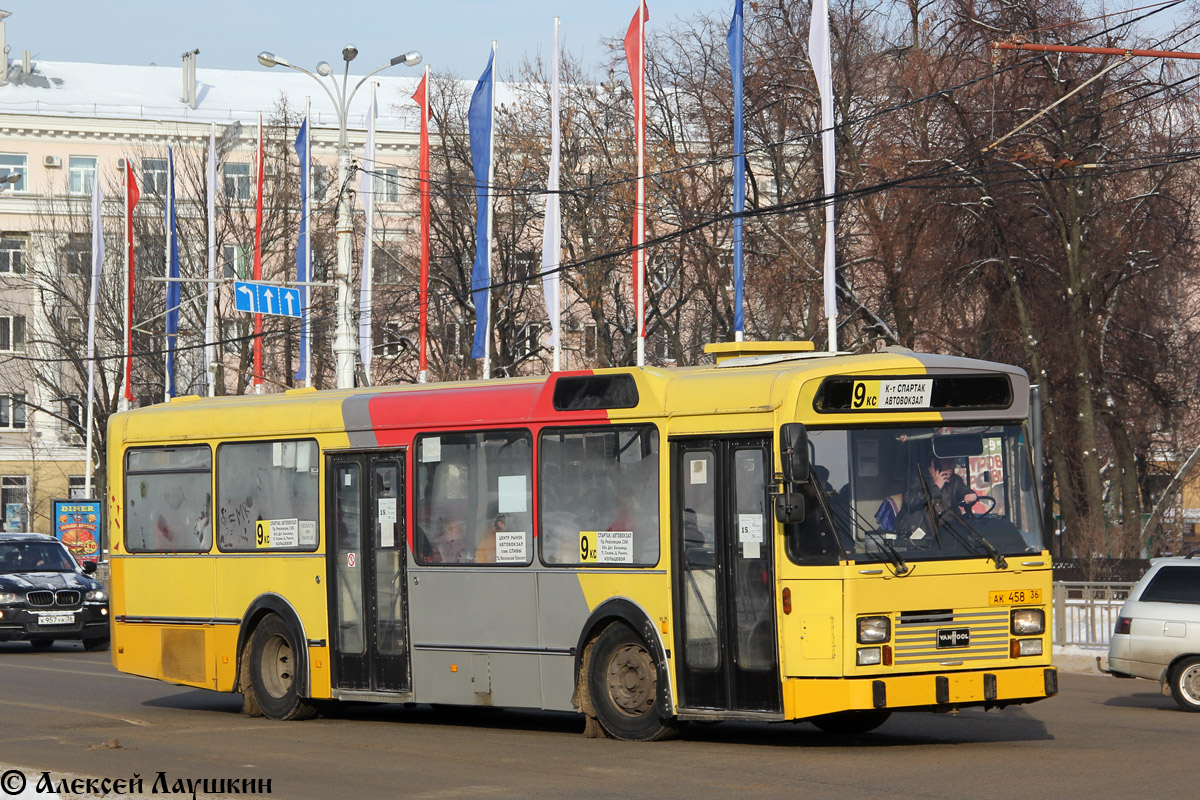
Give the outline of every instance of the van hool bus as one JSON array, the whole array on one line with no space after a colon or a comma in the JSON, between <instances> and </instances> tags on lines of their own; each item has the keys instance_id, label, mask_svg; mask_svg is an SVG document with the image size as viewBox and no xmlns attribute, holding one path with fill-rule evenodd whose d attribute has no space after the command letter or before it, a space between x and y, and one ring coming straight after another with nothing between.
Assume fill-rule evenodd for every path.
<instances>
[{"instance_id":1,"label":"van hool bus","mask_svg":"<svg viewBox=\"0 0 1200 800\"><path fill-rule=\"evenodd\" d=\"M1028 433L1029 385L1022 370L999 364L898 350L862 355L828 354L796 342L710 344L716 365L675 369L621 368L482 382L349 389L207 399L188 397L114 416L108 429L114 663L120 671L223 692L241 692L246 710L280 720L307 717L321 700L434 703L581 711L590 731L633 740L659 739L685 720L811 721L827 731L869 731L894 711L1003 707L1056 694L1047 625L1052 563L1044 545Z\"/></svg>"}]
</instances>

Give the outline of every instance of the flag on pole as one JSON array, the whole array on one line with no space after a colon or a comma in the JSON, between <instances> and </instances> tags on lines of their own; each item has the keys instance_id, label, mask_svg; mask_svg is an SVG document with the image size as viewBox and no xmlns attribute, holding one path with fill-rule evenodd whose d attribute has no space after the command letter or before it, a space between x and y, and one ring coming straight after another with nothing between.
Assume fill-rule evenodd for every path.
<instances>
[{"instance_id":1,"label":"flag on pole","mask_svg":"<svg viewBox=\"0 0 1200 800\"><path fill-rule=\"evenodd\" d=\"M209 396L215 396L216 380L215 363L217 359L216 352L217 331L216 327L215 304L218 286L217 281L217 261L215 200L216 188L216 164L215 123L210 123L210 133L206 169L206 199L208 252L207 269L205 331L205 372Z\"/></svg>"},{"instance_id":2,"label":"flag on pole","mask_svg":"<svg viewBox=\"0 0 1200 800\"><path fill-rule=\"evenodd\" d=\"M310 213L309 178L310 163L309 132L309 120L306 108L306 115L300 127L294 145L300 165L301 216L296 251L297 277L301 311L300 352L299 367L293 378L298 381L309 381L308 368L308 353L309 313L307 297L309 287L304 284L310 281L308 237L308 225Z\"/></svg>"},{"instance_id":3,"label":"flag on pole","mask_svg":"<svg viewBox=\"0 0 1200 800\"><path fill-rule=\"evenodd\" d=\"M821 127L823 182L825 197L825 239L823 276L824 288L824 308L828 329L828 349L831 353L837 350L837 324L834 210L833 199L836 189L834 128L832 78L828 0L813 0L809 42L809 53L813 66L821 101Z\"/></svg>"},{"instance_id":4,"label":"flag on pole","mask_svg":"<svg viewBox=\"0 0 1200 800\"><path fill-rule=\"evenodd\" d=\"M645 130L646 124L645 89L645 24L648 19L648 9L644 0L642 1L631 22L624 40L624 47L630 76L634 107L634 126L636 150L637 172L635 203L635 217L633 227L633 291L637 336L637 362L638 366L644 365L645 336L645 255L644 251L646 207L645 194Z\"/></svg>"},{"instance_id":5,"label":"flag on pole","mask_svg":"<svg viewBox=\"0 0 1200 800\"><path fill-rule=\"evenodd\" d=\"M472 96L468 112L469 134L477 204L476 250L472 273L472 297L476 312L476 327L471 358L486 358L488 346L488 324L490 297L491 170L492 124L494 96L493 70L495 51L493 44L493 52Z\"/></svg>"},{"instance_id":6,"label":"flag on pole","mask_svg":"<svg viewBox=\"0 0 1200 800\"><path fill-rule=\"evenodd\" d=\"M256 157L256 171L257 175L256 190L255 245L253 263L253 281L262 281L262 242L264 163L264 135L261 111L259 115L258 137ZM254 319L253 362L253 385L260 388L263 383L263 347L262 343L263 317L261 313L255 313Z\"/></svg>"},{"instance_id":7,"label":"flag on pole","mask_svg":"<svg viewBox=\"0 0 1200 800\"><path fill-rule=\"evenodd\" d=\"M367 117L367 134L360 176L360 190L365 220L365 234L359 303L359 337L360 355L366 382L370 385L373 348L373 213L375 158L375 124L377 115L376 84L371 83L371 101Z\"/></svg>"},{"instance_id":8,"label":"flag on pole","mask_svg":"<svg viewBox=\"0 0 1200 800\"><path fill-rule=\"evenodd\" d=\"M95 322L104 253L104 245L101 214L103 198L100 176L95 174L93 181L91 209L92 235L92 264L88 306L87 350L88 370L86 429L86 458L85 497L91 497L92 464L95 379Z\"/></svg>"},{"instance_id":9,"label":"flag on pole","mask_svg":"<svg viewBox=\"0 0 1200 800\"><path fill-rule=\"evenodd\" d=\"M180 273L175 203L175 176L172 147L168 146L168 183L165 210L165 228L167 232L167 275L166 300L166 359L165 396L168 401L176 395L175 368L175 352L177 340L181 289L179 281Z\"/></svg>"},{"instance_id":10,"label":"flag on pole","mask_svg":"<svg viewBox=\"0 0 1200 800\"><path fill-rule=\"evenodd\" d=\"M134 277L134 254L133 215L140 196L138 187L130 159L126 156L125 161L125 212L124 247L126 256L125 285L125 362L124 397L127 402L133 401L132 384L132 340L134 293L135 282Z\"/></svg>"},{"instance_id":11,"label":"flag on pole","mask_svg":"<svg viewBox=\"0 0 1200 800\"><path fill-rule=\"evenodd\" d=\"M429 68L426 64L425 74L412 97L420 110L419 175L420 197L420 238L419 307L419 364L418 381L424 383L427 379L427 331L428 309L428 285L430 254L430 184L429 119L428 88Z\"/></svg>"},{"instance_id":12,"label":"flag on pole","mask_svg":"<svg viewBox=\"0 0 1200 800\"><path fill-rule=\"evenodd\" d=\"M542 260L543 284L547 312L551 325L551 334L549 342L554 347L553 370L561 370L561 350L560 341L561 315L560 278L558 270L561 259L561 211L559 194L560 182L560 95L559 72L559 18L555 17L554 50L551 74L551 149L543 233Z\"/></svg>"},{"instance_id":13,"label":"flag on pole","mask_svg":"<svg viewBox=\"0 0 1200 800\"><path fill-rule=\"evenodd\" d=\"M733 267L734 289L734 331L736 340L741 341L744 335L743 259L743 215L745 208L745 153L743 115L744 90L743 83L743 51L744 33L743 0L735 0L734 14L727 35L727 45L731 63L734 123L733 190Z\"/></svg>"}]
</instances>

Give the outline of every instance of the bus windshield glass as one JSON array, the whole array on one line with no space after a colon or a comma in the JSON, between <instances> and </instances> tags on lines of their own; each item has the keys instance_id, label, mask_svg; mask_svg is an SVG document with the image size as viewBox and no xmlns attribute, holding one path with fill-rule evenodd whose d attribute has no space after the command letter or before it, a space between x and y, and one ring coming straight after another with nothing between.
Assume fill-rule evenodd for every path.
<instances>
[{"instance_id":1,"label":"bus windshield glass","mask_svg":"<svg viewBox=\"0 0 1200 800\"><path fill-rule=\"evenodd\" d=\"M1044 547L1028 437L1021 425L836 429L809 429L809 445L813 476L804 488L806 509L805 522L788 526L789 552L801 564L839 558L860 561L889 561L898 566L914 561L938 559L991 558L1001 563L1006 556L1040 552Z\"/></svg>"}]
</instances>

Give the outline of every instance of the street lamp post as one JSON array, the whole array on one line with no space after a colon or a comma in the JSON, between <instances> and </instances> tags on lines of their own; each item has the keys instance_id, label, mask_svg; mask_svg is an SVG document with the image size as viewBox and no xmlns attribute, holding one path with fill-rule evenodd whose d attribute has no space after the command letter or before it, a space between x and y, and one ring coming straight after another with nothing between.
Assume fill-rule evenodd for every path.
<instances>
[{"instance_id":1,"label":"street lamp post","mask_svg":"<svg viewBox=\"0 0 1200 800\"><path fill-rule=\"evenodd\" d=\"M349 64L359 54L353 43L343 47L342 54L345 64L343 77L340 83L333 76L333 70L327 62L319 62L315 74L267 51L260 52L258 62L266 67L285 66L307 75L315 80L324 90L332 102L337 115L339 129L338 152L338 213L336 230L337 240L337 305L334 347L337 388L350 388L354 386L355 360L358 348L356 332L353 323L352 293L350 284L353 228L350 200L347 190L350 176L350 151L347 133L347 122L350 104L358 89L371 77L386 68L400 64L415 65L422 61L421 53L414 51L397 56L364 76L351 89L347 89ZM327 82L320 79L324 77L331 79Z\"/></svg>"}]
</instances>

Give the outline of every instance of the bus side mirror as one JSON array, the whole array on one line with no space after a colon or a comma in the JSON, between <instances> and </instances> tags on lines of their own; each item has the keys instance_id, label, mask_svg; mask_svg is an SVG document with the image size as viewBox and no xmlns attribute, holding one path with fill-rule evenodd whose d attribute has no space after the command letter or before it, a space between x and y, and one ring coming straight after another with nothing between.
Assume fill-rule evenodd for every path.
<instances>
[{"instance_id":1,"label":"bus side mirror","mask_svg":"<svg viewBox=\"0 0 1200 800\"><path fill-rule=\"evenodd\" d=\"M809 465L807 432L805 426L801 423L785 423L780 427L779 440L781 461L780 468L785 483L790 484L806 483L809 478Z\"/></svg>"},{"instance_id":2,"label":"bus side mirror","mask_svg":"<svg viewBox=\"0 0 1200 800\"><path fill-rule=\"evenodd\" d=\"M786 484L785 492L774 496L774 510L777 521L783 524L794 524L803 522L805 517L805 499L803 494L790 492L791 486Z\"/></svg>"}]
</instances>

